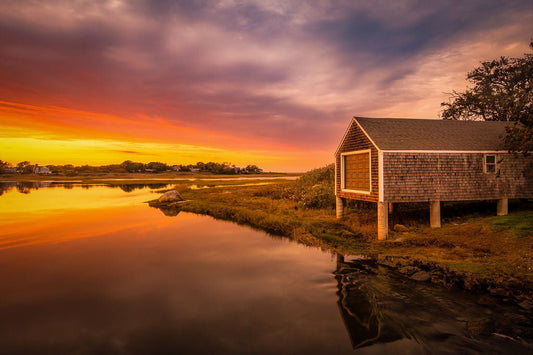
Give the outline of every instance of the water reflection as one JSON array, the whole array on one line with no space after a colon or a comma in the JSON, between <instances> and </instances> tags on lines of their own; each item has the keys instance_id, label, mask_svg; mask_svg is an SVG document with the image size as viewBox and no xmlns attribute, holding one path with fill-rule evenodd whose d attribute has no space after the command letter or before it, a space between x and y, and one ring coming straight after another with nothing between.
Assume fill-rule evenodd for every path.
<instances>
[{"instance_id":1,"label":"water reflection","mask_svg":"<svg viewBox=\"0 0 533 355\"><path fill-rule=\"evenodd\" d=\"M52 182L32 182L22 181L20 182L0 182L0 196L14 189L21 193L26 194L30 193L31 189L36 189L48 187L52 186Z\"/></svg>"},{"instance_id":2,"label":"water reflection","mask_svg":"<svg viewBox=\"0 0 533 355\"><path fill-rule=\"evenodd\" d=\"M41 225L47 225L51 223L60 223L64 218L68 218L74 224L76 219L64 216L76 211L84 211L135 205L141 205L145 202L156 197L153 192L169 186L165 184L135 184L131 187L122 185L113 186L105 185L56 182L14 182L0 184L0 190L2 194L0 198L0 225L3 235L17 235L21 223L37 228Z\"/></svg>"},{"instance_id":3,"label":"water reflection","mask_svg":"<svg viewBox=\"0 0 533 355\"><path fill-rule=\"evenodd\" d=\"M126 192L131 192L136 190L148 188L149 189L163 189L168 187L170 185L163 183L155 183L147 184L135 183L113 184L80 184L76 182L63 182L41 181L20 181L16 182L0 182L0 197L5 193L15 189L19 192L24 194L28 194L33 190L37 190L41 188L57 188L72 189L77 186L87 190L99 186L106 186L110 188L118 188Z\"/></svg>"},{"instance_id":4,"label":"water reflection","mask_svg":"<svg viewBox=\"0 0 533 355\"><path fill-rule=\"evenodd\" d=\"M529 354L533 349L533 332L531 314L511 306L499 303L489 296L473 296L457 290L448 290L435 285L420 283L397 276L387 269L367 260L346 261L340 254L337 258L337 266L334 274L337 281L338 306L351 341L352 347L362 353L369 354L395 352L398 347L409 353L502 353Z\"/></svg>"},{"instance_id":5,"label":"water reflection","mask_svg":"<svg viewBox=\"0 0 533 355\"><path fill-rule=\"evenodd\" d=\"M174 217L178 215L181 211L181 209L169 207L171 208L160 207L159 210L166 216L170 217Z\"/></svg>"},{"instance_id":6,"label":"water reflection","mask_svg":"<svg viewBox=\"0 0 533 355\"><path fill-rule=\"evenodd\" d=\"M120 184L106 185L112 188L119 188L125 192L130 192L141 189L145 189L146 188L154 190L159 189L163 189L168 187L168 184L159 183L151 184L135 184L131 183L133 184Z\"/></svg>"},{"instance_id":7,"label":"water reflection","mask_svg":"<svg viewBox=\"0 0 533 355\"><path fill-rule=\"evenodd\" d=\"M343 256L337 254L337 267L334 274L338 284L338 293L339 298L338 305L344 322L349 334L351 343L354 349L371 345L376 342L386 342L401 339L401 334L393 334L383 337L382 334L382 326L379 316L379 310L376 302L375 295L371 294L366 290L362 286L370 270L362 263L345 263Z\"/></svg>"},{"instance_id":8,"label":"water reflection","mask_svg":"<svg viewBox=\"0 0 533 355\"><path fill-rule=\"evenodd\" d=\"M271 238L264 233L207 217L183 213L174 218L167 218L156 210L139 205L126 207L69 212L54 224L26 226L19 224L18 239L35 238L35 243L0 250L0 352L23 354L103 353L110 354L327 354L350 354L351 350L335 305L335 284L331 272L335 264L329 254L285 240Z\"/></svg>"}]
</instances>

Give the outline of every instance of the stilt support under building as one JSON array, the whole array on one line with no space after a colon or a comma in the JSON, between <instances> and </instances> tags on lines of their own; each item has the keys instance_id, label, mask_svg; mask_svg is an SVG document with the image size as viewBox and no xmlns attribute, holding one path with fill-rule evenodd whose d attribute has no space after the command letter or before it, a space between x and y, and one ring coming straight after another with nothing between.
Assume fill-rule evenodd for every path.
<instances>
[{"instance_id":1,"label":"stilt support under building","mask_svg":"<svg viewBox=\"0 0 533 355\"><path fill-rule=\"evenodd\" d=\"M434 201L430 201L430 227L433 228L440 228L441 226L441 215L440 200L436 200Z\"/></svg>"},{"instance_id":2,"label":"stilt support under building","mask_svg":"<svg viewBox=\"0 0 533 355\"><path fill-rule=\"evenodd\" d=\"M508 215L508 198L503 198L497 201L497 215L499 216L503 216Z\"/></svg>"},{"instance_id":3,"label":"stilt support under building","mask_svg":"<svg viewBox=\"0 0 533 355\"><path fill-rule=\"evenodd\" d=\"M388 203L386 202L378 202L377 205L377 222L378 236L378 240L383 240L387 239L388 233Z\"/></svg>"},{"instance_id":4,"label":"stilt support under building","mask_svg":"<svg viewBox=\"0 0 533 355\"><path fill-rule=\"evenodd\" d=\"M343 218L344 217L345 199L340 197L336 197L336 218L339 219Z\"/></svg>"}]
</instances>

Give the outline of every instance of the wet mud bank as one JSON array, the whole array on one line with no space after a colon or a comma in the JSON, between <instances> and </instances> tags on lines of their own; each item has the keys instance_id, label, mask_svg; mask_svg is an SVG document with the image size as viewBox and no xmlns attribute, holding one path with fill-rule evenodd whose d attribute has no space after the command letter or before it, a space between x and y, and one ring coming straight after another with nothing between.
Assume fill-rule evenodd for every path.
<instances>
[{"instance_id":1,"label":"wet mud bank","mask_svg":"<svg viewBox=\"0 0 533 355\"><path fill-rule=\"evenodd\" d=\"M373 261L377 264L387 267L399 274L414 281L423 282L429 282L441 285L447 288L454 288L466 290L473 294L478 294L489 295L503 303L515 304L529 314L533 320L533 284L522 280L498 280L494 278L480 277L474 274L462 273L452 270L445 266L433 261L424 262L419 260L413 260L408 258L396 257L384 255L374 256Z\"/></svg>"}]
</instances>

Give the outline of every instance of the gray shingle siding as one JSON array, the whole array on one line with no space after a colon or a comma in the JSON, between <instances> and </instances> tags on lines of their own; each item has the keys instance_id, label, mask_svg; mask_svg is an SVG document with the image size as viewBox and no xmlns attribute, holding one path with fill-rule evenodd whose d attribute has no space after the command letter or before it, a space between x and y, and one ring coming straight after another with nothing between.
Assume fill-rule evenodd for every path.
<instances>
[{"instance_id":1,"label":"gray shingle siding","mask_svg":"<svg viewBox=\"0 0 533 355\"><path fill-rule=\"evenodd\" d=\"M384 169L383 175L384 181L384 200L390 202L422 202L430 200L452 201L475 200L484 200L506 198L524 198L533 197L533 168L531 160L523 156L504 153L496 154L497 161L501 161L498 166L500 173L485 173L483 166L484 153L388 153L383 153ZM529 163L529 168L525 168Z\"/></svg>"}]
</instances>

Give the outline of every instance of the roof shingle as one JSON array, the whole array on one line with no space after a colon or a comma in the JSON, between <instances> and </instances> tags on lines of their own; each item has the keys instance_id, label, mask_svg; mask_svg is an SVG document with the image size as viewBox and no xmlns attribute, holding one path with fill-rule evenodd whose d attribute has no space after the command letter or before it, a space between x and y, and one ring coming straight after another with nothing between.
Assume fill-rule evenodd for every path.
<instances>
[{"instance_id":1,"label":"roof shingle","mask_svg":"<svg viewBox=\"0 0 533 355\"><path fill-rule=\"evenodd\" d=\"M484 151L505 150L503 146L503 139L506 133L504 128L513 123L496 121L461 121L426 119L367 118L359 117L353 117L381 150L435 150L458 151Z\"/></svg>"}]
</instances>

